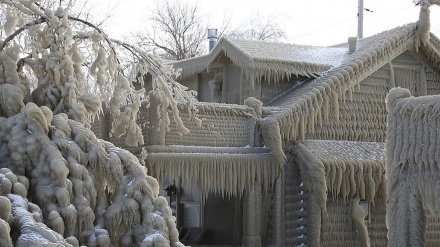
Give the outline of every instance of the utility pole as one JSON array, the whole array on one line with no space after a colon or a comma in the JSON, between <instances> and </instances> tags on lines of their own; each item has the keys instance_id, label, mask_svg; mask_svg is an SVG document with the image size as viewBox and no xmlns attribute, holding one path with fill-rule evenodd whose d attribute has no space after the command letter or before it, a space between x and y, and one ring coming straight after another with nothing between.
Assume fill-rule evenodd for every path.
<instances>
[{"instance_id":1,"label":"utility pole","mask_svg":"<svg viewBox=\"0 0 440 247\"><path fill-rule=\"evenodd\" d=\"M358 39L364 38L363 37L363 19L364 13L363 0L358 0L358 28L357 33Z\"/></svg>"}]
</instances>

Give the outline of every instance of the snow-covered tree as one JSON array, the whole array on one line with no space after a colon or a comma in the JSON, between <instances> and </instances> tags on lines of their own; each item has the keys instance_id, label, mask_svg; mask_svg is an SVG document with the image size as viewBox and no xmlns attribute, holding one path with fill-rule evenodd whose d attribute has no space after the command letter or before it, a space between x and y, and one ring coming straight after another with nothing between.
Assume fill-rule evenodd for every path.
<instances>
[{"instance_id":1,"label":"snow-covered tree","mask_svg":"<svg viewBox=\"0 0 440 247\"><path fill-rule=\"evenodd\" d=\"M0 48L0 246L179 246L175 220L165 198L159 196L159 185L157 180L147 175L147 170L134 155L106 141L98 139L89 128L91 122L106 108L114 120L110 134L120 136L126 134L126 143L130 145L143 144L141 130L135 121L141 105L141 100L148 102L151 95L160 100L158 113L170 108L182 134L188 132L180 120L176 102L182 101L191 108L194 100L193 94L172 79L177 72L163 64L159 58L144 53L132 46L109 38L102 30L89 22L70 15L68 9L59 7L54 11L44 8L34 0L0 0L0 5L5 11L5 17L1 27ZM143 87L135 89L132 82L142 80L148 72L154 77L152 89L148 94ZM169 122L168 114L161 114L162 121Z\"/></svg>"}]
</instances>

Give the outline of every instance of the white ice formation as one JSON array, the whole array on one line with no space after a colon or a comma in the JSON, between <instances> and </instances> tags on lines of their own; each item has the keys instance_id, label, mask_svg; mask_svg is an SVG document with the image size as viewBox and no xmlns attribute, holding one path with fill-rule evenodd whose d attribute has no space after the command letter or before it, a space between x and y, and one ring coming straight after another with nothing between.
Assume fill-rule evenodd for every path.
<instances>
[{"instance_id":1,"label":"white ice formation","mask_svg":"<svg viewBox=\"0 0 440 247\"><path fill-rule=\"evenodd\" d=\"M134 145L142 143L136 122L137 112L144 89L135 90L132 82L149 72L148 63L152 66L161 88L155 87L156 93L167 98L171 105L175 105L174 98L187 95L174 88L172 94L169 88L173 83L171 76L173 72L159 61L130 47L130 51L143 58L133 65L132 73L125 77L114 45L128 46L109 39L101 30L86 22L76 21L61 7L54 11L44 9L31 0L0 0L1 7L6 10L6 20L0 33L0 234L0 246L143 246L181 246L173 216L165 198L158 196L159 186L158 181L147 174L147 169L141 165L137 157L125 150L115 147L112 143L98 139L88 127L90 122L102 111L101 102L106 106L115 121L113 132L127 133L127 143ZM126 117L128 121L119 121L121 117Z\"/></svg>"},{"instance_id":2,"label":"white ice formation","mask_svg":"<svg viewBox=\"0 0 440 247\"><path fill-rule=\"evenodd\" d=\"M78 122L68 119L66 114L51 115L44 107L39 107L29 102L20 112L8 118L0 117L0 204L2 205L0 243L6 243L0 246L34 246L78 246L78 244L90 246L162 246L178 245L178 234L173 216L165 198L158 196L158 182L147 174L146 168L142 166L134 155L105 141L97 139L91 131Z\"/></svg>"}]
</instances>

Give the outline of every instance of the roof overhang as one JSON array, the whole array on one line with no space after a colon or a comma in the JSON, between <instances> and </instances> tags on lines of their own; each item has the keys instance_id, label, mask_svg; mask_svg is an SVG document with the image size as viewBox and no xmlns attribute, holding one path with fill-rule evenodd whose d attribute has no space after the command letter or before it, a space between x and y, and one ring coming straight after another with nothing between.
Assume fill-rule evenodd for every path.
<instances>
[{"instance_id":1,"label":"roof overhang","mask_svg":"<svg viewBox=\"0 0 440 247\"><path fill-rule=\"evenodd\" d=\"M182 186L197 186L201 189L200 193L206 198L209 192L213 192L225 196L240 196L244 193L245 189L249 189L256 185L261 186L264 191L273 185L280 172L280 167L273 156L267 148L248 147L230 148L226 147L182 146L150 146L145 148L148 152L147 167L150 173L161 181L165 179L179 181L181 178Z\"/></svg>"},{"instance_id":2,"label":"roof overhang","mask_svg":"<svg viewBox=\"0 0 440 247\"><path fill-rule=\"evenodd\" d=\"M289 78L292 76L299 76L314 77L332 68L334 65L326 62L321 63L319 59L308 61L293 59L254 56L226 37L222 37L209 54L193 58L183 60L172 63L174 67L182 69L181 75L183 78L190 77L196 74L205 71L209 71L213 67L220 56L224 55L235 65L242 70L247 77L256 81L260 81L264 77L265 81L269 83L273 82L277 82L285 78ZM302 48L302 53L304 53L304 49L312 51L315 49L328 49L337 50L336 54L332 55L337 56L340 52L340 48L328 48L318 47L316 48L307 46L307 48ZM263 42L262 45L271 43ZM289 48L288 44L284 44L287 48ZM294 45L291 45L293 50Z\"/></svg>"}]
</instances>

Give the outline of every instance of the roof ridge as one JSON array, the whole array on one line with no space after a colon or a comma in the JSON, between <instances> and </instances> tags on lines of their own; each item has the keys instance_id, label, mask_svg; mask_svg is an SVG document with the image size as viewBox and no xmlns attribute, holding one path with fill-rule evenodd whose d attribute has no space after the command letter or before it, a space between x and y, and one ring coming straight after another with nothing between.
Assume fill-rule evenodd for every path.
<instances>
[{"instance_id":1,"label":"roof ridge","mask_svg":"<svg viewBox=\"0 0 440 247\"><path fill-rule=\"evenodd\" d=\"M267 44L284 45L288 46L307 47L312 48L316 47L321 48L338 48L336 47L328 46L316 45L298 44L286 42L277 41L259 40L245 39L235 38L224 36L221 37L227 37L230 42L244 42L263 43Z\"/></svg>"},{"instance_id":2,"label":"roof ridge","mask_svg":"<svg viewBox=\"0 0 440 247\"><path fill-rule=\"evenodd\" d=\"M290 107L285 107L280 112L268 116L260 121L262 128L267 129L277 129L279 133L263 136L264 142L272 145L268 148L275 154L282 153L282 145L277 141L286 140L290 140L305 139L306 132L313 131L314 126L309 126L314 120L315 115L321 111L328 117L329 109L333 109L336 119L339 119L339 106L338 97L345 97L345 92L356 85L375 70L387 64L389 60L406 50L408 45L413 42L412 37L416 29L416 25L412 24L390 30L386 33L390 34L372 43L378 37L382 37L385 33L385 31L371 39L367 47L364 46L364 51L357 50L338 66L333 68L326 72L324 77L318 78L293 91L284 97L290 96L293 100Z\"/></svg>"}]
</instances>

